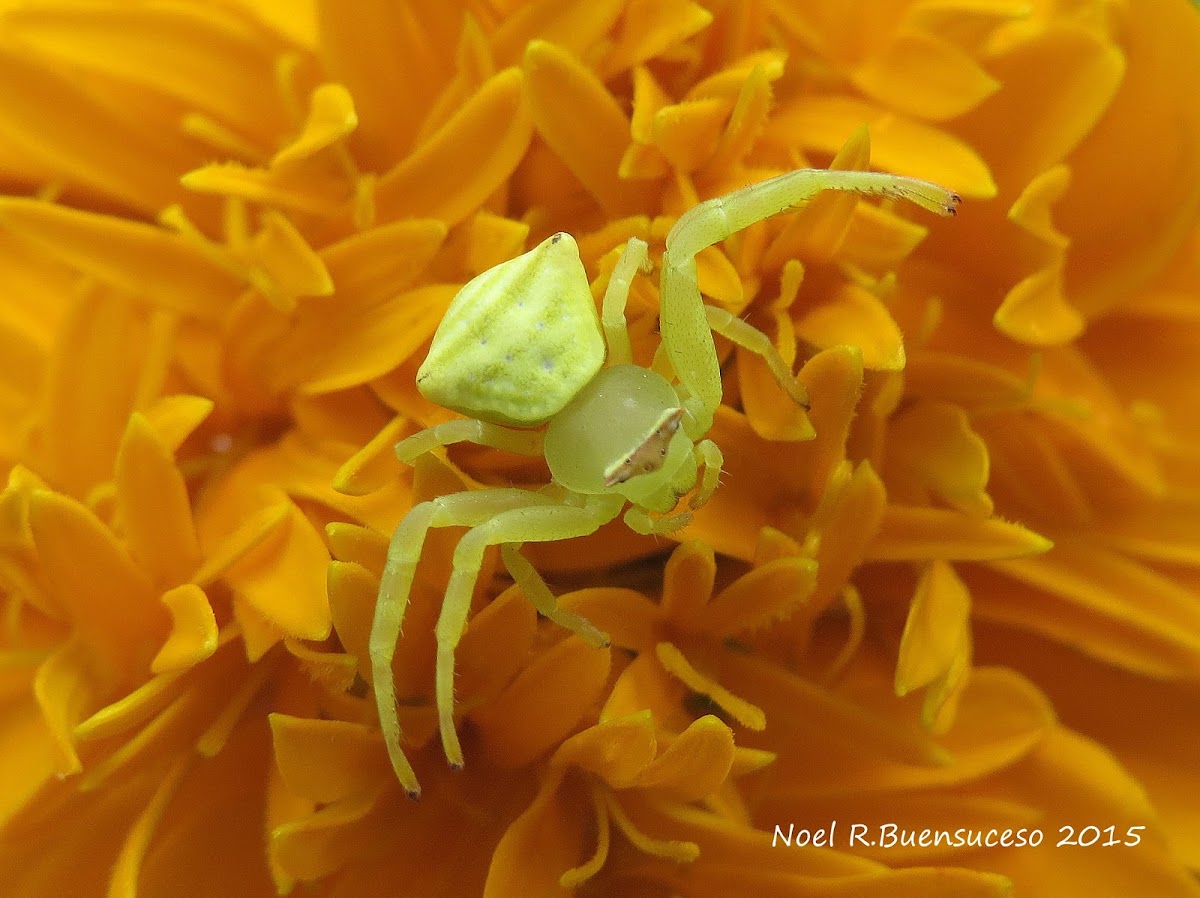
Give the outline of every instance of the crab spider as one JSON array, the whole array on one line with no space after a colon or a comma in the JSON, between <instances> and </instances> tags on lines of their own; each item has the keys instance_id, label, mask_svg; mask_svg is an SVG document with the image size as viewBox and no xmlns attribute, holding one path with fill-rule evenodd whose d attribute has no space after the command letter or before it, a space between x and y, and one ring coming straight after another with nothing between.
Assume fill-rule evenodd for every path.
<instances>
[{"instance_id":1,"label":"crab spider","mask_svg":"<svg viewBox=\"0 0 1200 898\"><path fill-rule=\"evenodd\" d=\"M518 550L524 542L562 540L589 534L623 513L626 524L640 533L665 533L683 526L716 489L723 455L706 435L722 397L713 330L764 359L778 382L798 404L807 405L804 392L766 335L721 309L704 305L697 282L695 254L741 229L794 206L827 189L904 198L939 214L953 214L959 197L932 183L880 173L804 169L785 174L695 206L679 218L666 238L660 286L660 333L675 381L633 364L624 310L631 283L639 270L649 270L647 245L636 237L628 242L612 273L598 316L574 238L559 232L523 255L485 271L464 286L449 307L416 378L425 398L470 417L439 424L401 441L395 451L406 464L436 447L466 442L545 459L553 481L543 489L498 488L461 492L417 504L402 520L391 539L376 606L369 647L379 722L396 776L411 797L419 797L419 784L401 746L392 663L418 561L430 527L470 527L459 541L436 630L435 693L443 751L452 766L462 767L463 757L454 722L454 653L465 626L486 547L499 544L504 565L540 613L600 648L608 638L582 617L560 607L542 578ZM689 494L688 510L675 511L680 499Z\"/></svg>"}]
</instances>

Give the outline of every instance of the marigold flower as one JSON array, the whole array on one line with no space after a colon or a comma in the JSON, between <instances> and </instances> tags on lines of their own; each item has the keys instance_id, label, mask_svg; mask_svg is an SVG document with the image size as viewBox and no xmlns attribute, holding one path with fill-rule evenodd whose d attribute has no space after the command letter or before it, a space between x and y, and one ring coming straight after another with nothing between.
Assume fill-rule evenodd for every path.
<instances>
[{"instance_id":1,"label":"marigold flower","mask_svg":"<svg viewBox=\"0 0 1200 898\"><path fill-rule=\"evenodd\" d=\"M11 896L284 894L1005 896L1011 894L1200 896L1195 746L1200 742L1200 435L1194 411L1200 331L1200 13L1186 0L1043 2L772 0L498 0L434 3L232 0L0 1L0 891ZM894 204L829 192L701 252L696 269L707 300L765 331L809 395L807 413L781 393L761 359L718 338L725 397L710 434L726 459L715 497L672 539L639 536L618 522L582 539L525 546L523 557L612 642L598 649L541 616L489 552L458 653L456 701L467 767L450 771L436 739L434 629L460 528L430 533L393 665L404 745L424 788L419 803L404 798L380 734L368 641L390 532L414 504L442 494L549 481L544 463L464 443L402 467L390 453L399 438L455 416L417 393L413 376L458 287L561 229L574 235L597 298L630 238L646 240L656 264L671 224L697 202L803 166L880 170L943 183L965 200L957 222L928 222ZM628 300L633 359L649 367L658 346L656 282L639 276Z\"/></svg>"}]
</instances>

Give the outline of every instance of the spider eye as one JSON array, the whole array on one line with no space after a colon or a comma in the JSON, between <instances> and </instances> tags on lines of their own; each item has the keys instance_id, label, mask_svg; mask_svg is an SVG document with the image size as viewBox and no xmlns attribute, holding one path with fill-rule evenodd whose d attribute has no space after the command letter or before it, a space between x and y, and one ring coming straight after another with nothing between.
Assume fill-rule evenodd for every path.
<instances>
[{"instance_id":1,"label":"spider eye","mask_svg":"<svg viewBox=\"0 0 1200 898\"><path fill-rule=\"evenodd\" d=\"M681 430L682 413L677 395L669 383L657 373L631 365L619 365L601 371L562 412L551 421L546 433L544 449L548 465L555 480L575 491L594 494L608 491L644 474L670 467L679 441L691 445Z\"/></svg>"}]
</instances>

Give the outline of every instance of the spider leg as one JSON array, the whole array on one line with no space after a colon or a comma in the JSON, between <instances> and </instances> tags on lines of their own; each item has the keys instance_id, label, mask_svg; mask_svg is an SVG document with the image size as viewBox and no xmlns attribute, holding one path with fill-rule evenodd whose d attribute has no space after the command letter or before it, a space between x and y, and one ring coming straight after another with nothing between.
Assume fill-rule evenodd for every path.
<instances>
[{"instance_id":1,"label":"spider leg","mask_svg":"<svg viewBox=\"0 0 1200 898\"><path fill-rule=\"evenodd\" d=\"M643 535L653 535L670 533L680 529L688 524L692 518L691 512L686 511L662 517L652 517L643 509L637 506L631 506L624 515L624 522L634 531Z\"/></svg>"},{"instance_id":2,"label":"spider leg","mask_svg":"<svg viewBox=\"0 0 1200 898\"><path fill-rule=\"evenodd\" d=\"M626 305L633 278L639 270L649 271L648 245L638 238L630 238L627 243L612 272L602 303L602 322L608 351L606 365L632 364L632 352L625 313Z\"/></svg>"},{"instance_id":3,"label":"spider leg","mask_svg":"<svg viewBox=\"0 0 1200 898\"><path fill-rule=\"evenodd\" d=\"M606 647L610 641L607 635L598 629L586 617L559 606L556 598L540 574L520 552L520 543L509 543L501 546L501 557L507 569L526 597L543 616L574 633L595 649Z\"/></svg>"},{"instance_id":4,"label":"spider leg","mask_svg":"<svg viewBox=\"0 0 1200 898\"><path fill-rule=\"evenodd\" d=\"M410 464L418 457L438 447L463 442L467 442L529 456L538 456L542 454L542 432L510 428L475 419L454 419L418 432L396 444L395 450L400 462Z\"/></svg>"},{"instance_id":5,"label":"spider leg","mask_svg":"<svg viewBox=\"0 0 1200 898\"><path fill-rule=\"evenodd\" d=\"M787 173L701 203L681 215L667 236L660 291L660 327L672 366L689 395L686 424L688 434L697 437L708 431L722 395L719 367L709 325L699 293L695 257L702 249L720 242L736 232L794 206L827 189L904 198L938 214L953 214L959 200L954 193L929 182L877 172L804 169Z\"/></svg>"},{"instance_id":6,"label":"spider leg","mask_svg":"<svg viewBox=\"0 0 1200 898\"><path fill-rule=\"evenodd\" d=\"M382 575L369 642L373 684L380 726L394 771L410 797L419 798L420 788L413 770L401 747L402 737L396 707L396 690L391 667L409 601L415 572L430 527L459 526L474 526L509 508L548 500L528 491L516 489L492 489L441 497L419 504L410 510L394 531Z\"/></svg>"},{"instance_id":7,"label":"spider leg","mask_svg":"<svg viewBox=\"0 0 1200 898\"><path fill-rule=\"evenodd\" d=\"M689 508L696 509L702 507L711 498L717 487L723 462L723 455L719 447L711 440L706 439L695 445L694 450L698 464L703 467L703 477L700 487L689 502Z\"/></svg>"},{"instance_id":8,"label":"spider leg","mask_svg":"<svg viewBox=\"0 0 1200 898\"><path fill-rule=\"evenodd\" d=\"M723 309L706 304L704 310L710 327L737 345L761 357L778 383L798 405L807 410L809 406L806 390L793 374L776 348L765 333Z\"/></svg>"},{"instance_id":9,"label":"spider leg","mask_svg":"<svg viewBox=\"0 0 1200 898\"><path fill-rule=\"evenodd\" d=\"M526 494L539 500L507 509L476 525L463 536L454 552L452 572L435 632L437 644L436 669L436 692L440 729L444 752L452 767L462 768L463 754L454 723L454 692L455 650L462 635L470 609L472 592L487 546L511 543L556 541L590 534L615 517L625 503L624 497L614 495L589 496L583 505L572 505L554 502L539 494Z\"/></svg>"}]
</instances>

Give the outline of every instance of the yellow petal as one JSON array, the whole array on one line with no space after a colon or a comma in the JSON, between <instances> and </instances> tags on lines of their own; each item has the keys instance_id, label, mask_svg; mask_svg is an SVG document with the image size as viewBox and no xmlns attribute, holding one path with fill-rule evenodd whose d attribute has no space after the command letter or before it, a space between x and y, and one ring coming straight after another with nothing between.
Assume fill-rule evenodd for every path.
<instances>
[{"instance_id":1,"label":"yellow petal","mask_svg":"<svg viewBox=\"0 0 1200 898\"><path fill-rule=\"evenodd\" d=\"M236 162L223 162L203 165L187 171L177 180L183 187L194 192L234 198L304 214L328 217L335 215L350 198L351 188L340 174L330 174L320 177L290 168L274 170L251 168Z\"/></svg>"},{"instance_id":2,"label":"yellow petal","mask_svg":"<svg viewBox=\"0 0 1200 898\"><path fill-rule=\"evenodd\" d=\"M57 598L84 644L95 654L103 670L116 680L143 679L149 672L150 659L168 633L167 615L144 573L137 568L110 531L89 510L73 499L46 490L33 493L30 506L30 523L39 556Z\"/></svg>"},{"instance_id":3,"label":"yellow petal","mask_svg":"<svg viewBox=\"0 0 1200 898\"><path fill-rule=\"evenodd\" d=\"M931 560L935 559L975 561L1036 555L1049 551L1053 544L1050 540L1020 525L995 518L981 519L953 511L932 508L888 505L878 533L867 550L867 557L872 560Z\"/></svg>"},{"instance_id":4,"label":"yellow petal","mask_svg":"<svg viewBox=\"0 0 1200 898\"><path fill-rule=\"evenodd\" d=\"M324 639L330 633L331 621L326 592L326 568L329 560L324 541L299 509L288 503L283 525L269 538L246 553L226 572L225 577L237 596L285 633L307 639Z\"/></svg>"},{"instance_id":5,"label":"yellow petal","mask_svg":"<svg viewBox=\"0 0 1200 898\"><path fill-rule=\"evenodd\" d=\"M952 566L943 561L934 561L924 571L917 585L907 617L899 649L895 678L896 693L901 696L930 683L948 670L969 632L970 592L957 576Z\"/></svg>"},{"instance_id":6,"label":"yellow petal","mask_svg":"<svg viewBox=\"0 0 1200 898\"><path fill-rule=\"evenodd\" d=\"M457 291L457 285L431 285L399 295L392 301L351 316L343 308L338 316L346 338L303 360L307 370L298 386L307 394L327 393L368 382L396 368L432 336ZM316 340L317 319L313 317L305 322L308 326L293 333L295 343L310 344ZM280 380L286 380L289 373L283 366L275 372Z\"/></svg>"},{"instance_id":7,"label":"yellow petal","mask_svg":"<svg viewBox=\"0 0 1200 898\"><path fill-rule=\"evenodd\" d=\"M942 121L956 117L975 107L1000 88L1001 84L967 54L950 42L917 30L902 28L884 51L873 55L851 75L851 81L865 93L885 105L927 120Z\"/></svg>"},{"instance_id":8,"label":"yellow petal","mask_svg":"<svg viewBox=\"0 0 1200 898\"><path fill-rule=\"evenodd\" d=\"M514 64L531 45L540 41L551 42L569 53L579 57L596 46L608 32L626 4L621 0L603 0L582 4L564 4L555 0L535 0L522 6L505 19L491 39L497 60L503 65Z\"/></svg>"},{"instance_id":9,"label":"yellow petal","mask_svg":"<svg viewBox=\"0 0 1200 898\"><path fill-rule=\"evenodd\" d=\"M452 51L462 22L451 15L453 32L443 29L434 8L365 0L356 7L355 15L349 17L336 1L322 0L317 4L321 52L334 78L353 96L360 123L352 145L369 168L381 172L410 150L425 113L431 109L440 90L450 80Z\"/></svg>"},{"instance_id":10,"label":"yellow petal","mask_svg":"<svg viewBox=\"0 0 1200 898\"><path fill-rule=\"evenodd\" d=\"M632 0L625 3L620 26L613 46L603 63L603 71L606 77L622 72L649 60L673 47L681 45L689 38L706 28L713 21L712 13L691 0Z\"/></svg>"},{"instance_id":11,"label":"yellow petal","mask_svg":"<svg viewBox=\"0 0 1200 898\"><path fill-rule=\"evenodd\" d=\"M919 502L926 498L926 491L972 517L989 517L994 505L986 491L989 475L988 446L972 428L969 418L960 407L948 404L918 402L910 405L892 419L889 429L887 447L887 467L889 488L895 502ZM892 474L898 475L893 487Z\"/></svg>"},{"instance_id":12,"label":"yellow petal","mask_svg":"<svg viewBox=\"0 0 1200 898\"><path fill-rule=\"evenodd\" d=\"M644 191L638 183L621 180L618 175L622 153L630 140L630 121L600 80L567 51L544 40L531 42L525 51L524 62L526 97L537 131L551 149L573 173L596 202L612 217L647 211Z\"/></svg>"},{"instance_id":13,"label":"yellow petal","mask_svg":"<svg viewBox=\"0 0 1200 898\"><path fill-rule=\"evenodd\" d=\"M510 68L497 73L438 130L378 180L376 196L378 218L385 222L403 218L426 217L439 218L451 225L460 222L473 212L510 177L524 155L532 135L532 121L523 99L523 77L520 69Z\"/></svg>"},{"instance_id":14,"label":"yellow petal","mask_svg":"<svg viewBox=\"0 0 1200 898\"><path fill-rule=\"evenodd\" d=\"M885 306L874 294L853 283L844 283L827 299L802 313L796 321L796 332L799 337L823 350L844 343L859 348L862 354L862 365L869 370L898 371L905 367L905 354L902 335L898 326Z\"/></svg>"},{"instance_id":15,"label":"yellow petal","mask_svg":"<svg viewBox=\"0 0 1200 898\"><path fill-rule=\"evenodd\" d=\"M116 459L117 506L131 551L158 584L168 586L184 582L195 570L201 558L186 484L168 447L164 446L146 418L135 411L131 418Z\"/></svg>"},{"instance_id":16,"label":"yellow petal","mask_svg":"<svg viewBox=\"0 0 1200 898\"><path fill-rule=\"evenodd\" d=\"M31 799L57 772L68 772L74 763L70 755L70 742L62 737L64 733L55 734L47 724L37 704L29 701L11 704L0 729L0 751L5 759L3 780L3 787L0 791L0 825L6 826L15 815L28 807Z\"/></svg>"},{"instance_id":17,"label":"yellow petal","mask_svg":"<svg viewBox=\"0 0 1200 898\"><path fill-rule=\"evenodd\" d=\"M174 395L162 397L141 412L157 435L160 442L172 453L176 452L185 439L209 416L215 404L211 399L199 396Z\"/></svg>"},{"instance_id":18,"label":"yellow petal","mask_svg":"<svg viewBox=\"0 0 1200 898\"><path fill-rule=\"evenodd\" d=\"M73 730L95 704L97 696L96 672L90 664L91 649L80 640L72 639L60 646L39 668L33 683L33 693L52 740L54 769L59 776L67 776L82 771L82 766L74 745Z\"/></svg>"},{"instance_id":19,"label":"yellow petal","mask_svg":"<svg viewBox=\"0 0 1200 898\"><path fill-rule=\"evenodd\" d=\"M108 898L137 898L139 891L139 882L147 852L169 804L175 796L188 769L188 758L182 758L175 761L158 783L150 799L141 810L123 843L115 861L107 892Z\"/></svg>"},{"instance_id":20,"label":"yellow petal","mask_svg":"<svg viewBox=\"0 0 1200 898\"><path fill-rule=\"evenodd\" d=\"M722 99L703 99L665 106L656 113L652 133L653 142L676 169L683 172L690 172L699 168L711 158L729 119L730 105Z\"/></svg>"},{"instance_id":21,"label":"yellow petal","mask_svg":"<svg viewBox=\"0 0 1200 898\"><path fill-rule=\"evenodd\" d=\"M379 226L353 235L321 249L320 256L334 282L339 301L367 305L387 299L412 286L433 259L446 238L448 227L445 222L431 218L406 218L400 221Z\"/></svg>"},{"instance_id":22,"label":"yellow petal","mask_svg":"<svg viewBox=\"0 0 1200 898\"><path fill-rule=\"evenodd\" d=\"M53 179L77 183L102 191L150 216L179 197L178 174L195 165L194 148L184 149L180 141L161 133L148 134L132 129L125 117L84 91L79 83L34 61L8 41L0 51L0 135L34 158L50 161Z\"/></svg>"},{"instance_id":23,"label":"yellow petal","mask_svg":"<svg viewBox=\"0 0 1200 898\"><path fill-rule=\"evenodd\" d=\"M861 462L852 469L847 462L832 475L809 526L808 539L816 541L817 583L806 606L805 616L818 614L827 608L873 546L876 533L886 519L885 514L888 509L884 487L869 462Z\"/></svg>"},{"instance_id":24,"label":"yellow petal","mask_svg":"<svg viewBox=\"0 0 1200 898\"><path fill-rule=\"evenodd\" d=\"M16 197L4 197L0 199L0 222L36 243L53 256L82 273L119 288L143 301L172 312L213 320L223 315L242 285L225 270L215 265L194 242L158 227L103 214L72 209L51 203Z\"/></svg>"},{"instance_id":25,"label":"yellow petal","mask_svg":"<svg viewBox=\"0 0 1200 898\"><path fill-rule=\"evenodd\" d=\"M295 307L295 297L327 296L333 292L334 285L322 261L288 218L273 210L268 210L262 215L263 226L254 239L255 260L266 275L266 282L255 286L263 287L267 297L288 312Z\"/></svg>"},{"instance_id":26,"label":"yellow petal","mask_svg":"<svg viewBox=\"0 0 1200 898\"><path fill-rule=\"evenodd\" d=\"M162 601L172 615L172 628L170 634L151 664L152 673L159 674L189 668L211 656L218 646L218 629L211 605L206 594L194 584L184 584L168 591L162 597Z\"/></svg>"},{"instance_id":27,"label":"yellow petal","mask_svg":"<svg viewBox=\"0 0 1200 898\"><path fill-rule=\"evenodd\" d=\"M264 142L287 126L282 98L272 88L246 92L246 84L274 85L273 55L281 49L262 40L262 35L231 9L218 7L183 8L130 6L99 7L26 7L6 18L6 24L33 46L88 70L101 72L172 95L188 108L197 108Z\"/></svg>"},{"instance_id":28,"label":"yellow petal","mask_svg":"<svg viewBox=\"0 0 1200 898\"><path fill-rule=\"evenodd\" d=\"M359 122L352 97L343 84L327 83L318 86L310 97L308 113L301 133L291 142L277 152L271 160L271 166L279 166L309 158L324 149L333 145L353 132Z\"/></svg>"},{"instance_id":29,"label":"yellow petal","mask_svg":"<svg viewBox=\"0 0 1200 898\"><path fill-rule=\"evenodd\" d=\"M996 195L997 187L983 158L967 144L945 132L897 114L888 108L848 97L807 97L780 104L766 131L772 140L791 145L797 142L804 148L834 155L841 147L846 135L865 124L870 128L874 166L881 170L922 178L944 185L965 198L987 199Z\"/></svg>"}]
</instances>

